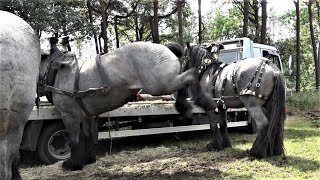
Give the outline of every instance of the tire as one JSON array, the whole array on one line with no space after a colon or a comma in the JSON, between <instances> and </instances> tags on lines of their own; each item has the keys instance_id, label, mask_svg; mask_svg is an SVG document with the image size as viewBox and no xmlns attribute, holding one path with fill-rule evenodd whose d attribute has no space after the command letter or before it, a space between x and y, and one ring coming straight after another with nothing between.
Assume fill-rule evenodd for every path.
<instances>
[{"instance_id":1,"label":"tire","mask_svg":"<svg viewBox=\"0 0 320 180\"><path fill-rule=\"evenodd\" d=\"M58 123L54 123L50 124L43 129L40 136L37 148L37 154L41 162L47 165L55 163L55 162L69 158L71 154L71 149L69 145L68 138L68 134L63 124L64 123L59 122Z\"/></svg>"}]
</instances>

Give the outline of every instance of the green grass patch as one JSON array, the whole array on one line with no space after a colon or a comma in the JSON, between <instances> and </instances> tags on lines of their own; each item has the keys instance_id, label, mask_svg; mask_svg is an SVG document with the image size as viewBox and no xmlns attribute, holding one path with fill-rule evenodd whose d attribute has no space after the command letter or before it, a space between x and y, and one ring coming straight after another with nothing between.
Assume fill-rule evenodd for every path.
<instances>
[{"instance_id":1,"label":"green grass patch","mask_svg":"<svg viewBox=\"0 0 320 180\"><path fill-rule=\"evenodd\" d=\"M320 111L320 91L303 91L305 92L294 93L290 96L288 95L286 102L288 112L294 113L300 111Z\"/></svg>"},{"instance_id":2,"label":"green grass patch","mask_svg":"<svg viewBox=\"0 0 320 180\"><path fill-rule=\"evenodd\" d=\"M182 139L172 138L175 136L164 136L160 138L150 137L149 142L144 139L134 140L128 139L121 144L121 147L113 150L113 155L108 155L108 146L104 151L100 149L99 157L96 163L86 166L83 170L74 172L66 172L61 169L61 162L48 166L40 166L31 167L25 166L21 170L23 179L73 179L77 180L86 179L143 179L147 180L158 179L188 179L192 180L197 179L319 179L320 175L320 131L319 127L315 127L311 120L307 117L289 116L285 124L285 144L286 156L281 156L262 159L252 159L248 154L256 135L237 131L229 133L234 147L218 152L208 152L205 147L210 139L210 132L203 133L195 132ZM101 143L108 144L108 141L102 141Z\"/></svg>"}]
</instances>

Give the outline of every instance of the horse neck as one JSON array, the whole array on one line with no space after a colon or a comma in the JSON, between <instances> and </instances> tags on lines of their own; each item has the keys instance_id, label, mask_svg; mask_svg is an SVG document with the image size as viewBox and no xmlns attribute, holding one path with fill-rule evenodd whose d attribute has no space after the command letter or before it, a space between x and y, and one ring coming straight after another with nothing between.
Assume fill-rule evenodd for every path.
<instances>
[{"instance_id":1,"label":"horse neck","mask_svg":"<svg viewBox=\"0 0 320 180\"><path fill-rule=\"evenodd\" d=\"M49 59L47 58L43 59L42 59L40 63L39 75L40 77L44 77L48 67L49 63Z\"/></svg>"},{"instance_id":2,"label":"horse neck","mask_svg":"<svg viewBox=\"0 0 320 180\"><path fill-rule=\"evenodd\" d=\"M204 69L200 72L199 73L199 79L201 79L204 75L209 73L210 71L214 71L223 63L221 62L215 62L217 63L212 63L209 65Z\"/></svg>"}]
</instances>

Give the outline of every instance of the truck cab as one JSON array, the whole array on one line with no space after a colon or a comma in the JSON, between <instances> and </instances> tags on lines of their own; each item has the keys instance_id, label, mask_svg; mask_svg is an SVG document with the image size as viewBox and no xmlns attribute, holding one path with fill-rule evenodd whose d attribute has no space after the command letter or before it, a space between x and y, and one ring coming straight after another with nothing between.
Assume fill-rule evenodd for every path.
<instances>
[{"instance_id":1,"label":"truck cab","mask_svg":"<svg viewBox=\"0 0 320 180\"><path fill-rule=\"evenodd\" d=\"M282 71L282 64L281 59L278 53L278 50L273 46L266 45L257 43L255 43L251 40L249 38L243 37L244 38L240 38L231 40L221 41L217 43L224 45L224 50L221 51L220 60L226 63L236 62L236 61L249 58L264 57L268 58L271 61Z\"/></svg>"}]
</instances>

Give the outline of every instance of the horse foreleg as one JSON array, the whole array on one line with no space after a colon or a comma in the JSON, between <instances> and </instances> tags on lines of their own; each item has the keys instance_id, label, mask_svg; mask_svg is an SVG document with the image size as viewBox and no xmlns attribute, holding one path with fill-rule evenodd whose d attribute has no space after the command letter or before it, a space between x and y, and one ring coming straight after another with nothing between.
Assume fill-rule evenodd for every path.
<instances>
[{"instance_id":1,"label":"horse foreleg","mask_svg":"<svg viewBox=\"0 0 320 180\"><path fill-rule=\"evenodd\" d=\"M178 94L175 106L178 112L183 116L184 120L192 120L192 108L191 104L185 99L188 97L188 87L196 81L198 81L197 73L195 69L191 69L179 75L175 78L171 80L167 87L166 92L168 92L172 93L178 90Z\"/></svg>"},{"instance_id":2,"label":"horse foreleg","mask_svg":"<svg viewBox=\"0 0 320 180\"><path fill-rule=\"evenodd\" d=\"M226 111L221 108L219 109L220 129L220 130L222 138L222 146L223 148L232 147L229 136L227 128L227 111Z\"/></svg>"},{"instance_id":3,"label":"horse foreleg","mask_svg":"<svg viewBox=\"0 0 320 180\"><path fill-rule=\"evenodd\" d=\"M269 122L267 118L264 114L261 108L262 107L247 107L247 109L249 113L250 116L255 120L257 128L257 136L252 148L251 147L250 154L252 156L258 158L263 158L267 156L267 141L266 143L267 131L269 126Z\"/></svg>"},{"instance_id":4,"label":"horse foreleg","mask_svg":"<svg viewBox=\"0 0 320 180\"><path fill-rule=\"evenodd\" d=\"M82 124L70 116L63 116L62 114L62 118L67 130L69 134L69 138L71 149L71 157L62 164L62 168L66 170L72 170L70 171L80 170L82 169L84 165L85 149L85 141L83 133L81 129Z\"/></svg>"},{"instance_id":5,"label":"horse foreleg","mask_svg":"<svg viewBox=\"0 0 320 180\"><path fill-rule=\"evenodd\" d=\"M87 164L91 164L95 162L96 162L96 147L98 136L98 120L99 119L90 117L91 118L87 118L83 123L82 130L83 128L85 143L85 152L84 163Z\"/></svg>"},{"instance_id":6,"label":"horse foreleg","mask_svg":"<svg viewBox=\"0 0 320 180\"><path fill-rule=\"evenodd\" d=\"M192 120L193 115L192 112L192 108L191 104L186 101L186 99L188 96L188 88L183 88L178 91L178 95L176 101L175 106L177 110L183 117L183 119L187 121Z\"/></svg>"},{"instance_id":7,"label":"horse foreleg","mask_svg":"<svg viewBox=\"0 0 320 180\"><path fill-rule=\"evenodd\" d=\"M206 113L209 119L210 125L210 129L212 133L212 138L208 145L207 144L207 148L209 151L216 150L214 151L219 151L223 149L222 142L222 138L217 124L219 121L218 122L219 117L219 114L213 110L211 111L207 111Z\"/></svg>"}]
</instances>

